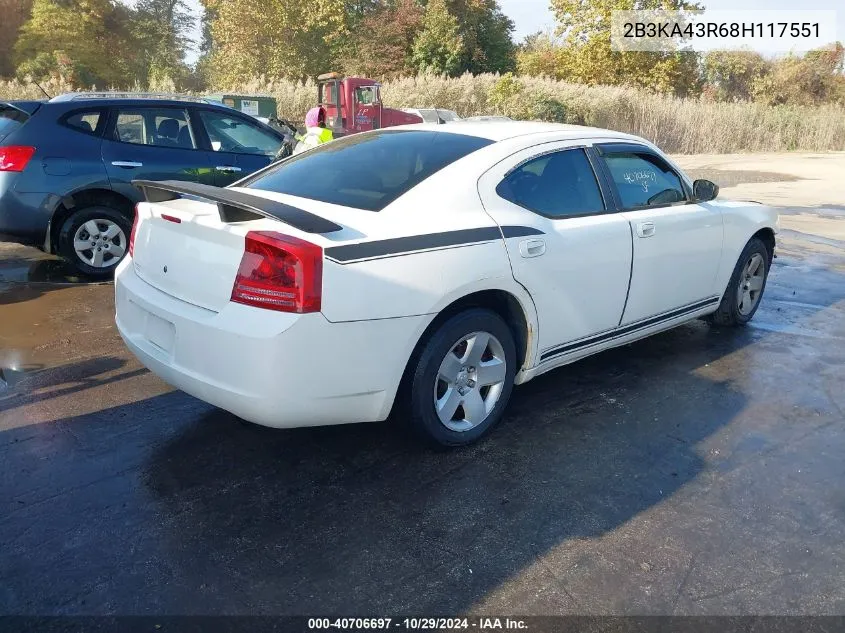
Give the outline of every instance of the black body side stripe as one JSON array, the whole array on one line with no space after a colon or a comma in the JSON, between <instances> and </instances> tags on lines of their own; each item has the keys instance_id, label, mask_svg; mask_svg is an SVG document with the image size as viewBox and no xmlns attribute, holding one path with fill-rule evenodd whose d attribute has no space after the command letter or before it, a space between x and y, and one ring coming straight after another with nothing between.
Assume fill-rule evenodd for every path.
<instances>
[{"instance_id":1,"label":"black body side stripe","mask_svg":"<svg viewBox=\"0 0 845 633\"><path fill-rule=\"evenodd\" d=\"M505 238L520 237L532 235L544 235L543 231L531 227L519 226L504 226L500 228Z\"/></svg>"},{"instance_id":2,"label":"black body side stripe","mask_svg":"<svg viewBox=\"0 0 845 633\"><path fill-rule=\"evenodd\" d=\"M648 318L644 320L578 341L548 349L541 354L540 361L542 362L554 357L626 335L699 310L709 306L719 304L720 297L712 297L707 299L679 308L663 314Z\"/></svg>"},{"instance_id":3,"label":"black body side stripe","mask_svg":"<svg viewBox=\"0 0 845 633\"><path fill-rule=\"evenodd\" d=\"M522 226L507 226L501 227L492 226L381 240L325 248L325 255L338 262L343 263L356 260L392 256L418 251L467 245L501 239L503 234L506 238L543 234L541 230Z\"/></svg>"}]
</instances>

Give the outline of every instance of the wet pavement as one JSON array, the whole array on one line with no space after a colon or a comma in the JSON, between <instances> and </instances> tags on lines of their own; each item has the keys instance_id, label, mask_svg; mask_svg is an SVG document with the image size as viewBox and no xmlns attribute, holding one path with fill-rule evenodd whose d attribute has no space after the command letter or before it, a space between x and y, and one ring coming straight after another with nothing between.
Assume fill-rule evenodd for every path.
<instances>
[{"instance_id":1,"label":"wet pavement","mask_svg":"<svg viewBox=\"0 0 845 633\"><path fill-rule=\"evenodd\" d=\"M0 243L0 368L0 479L0 613L29 614L559 614L845 614L845 243L835 237L845 219L816 211L815 233L787 229L759 312L750 327L724 330L696 322L547 374L515 390L508 416L488 440L468 449L444 453L424 450L387 423L316 429L274 430L253 426L168 387L133 361L113 328L112 286L73 282L38 252Z\"/></svg>"}]
</instances>

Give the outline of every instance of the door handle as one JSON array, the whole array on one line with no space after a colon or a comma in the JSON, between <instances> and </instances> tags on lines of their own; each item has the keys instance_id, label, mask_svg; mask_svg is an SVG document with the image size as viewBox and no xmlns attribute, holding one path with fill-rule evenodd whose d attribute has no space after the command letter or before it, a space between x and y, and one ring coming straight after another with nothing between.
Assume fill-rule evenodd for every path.
<instances>
[{"instance_id":1,"label":"door handle","mask_svg":"<svg viewBox=\"0 0 845 633\"><path fill-rule=\"evenodd\" d=\"M123 168L136 168L143 167L143 163L139 162L129 161L112 161L111 165Z\"/></svg>"},{"instance_id":2,"label":"door handle","mask_svg":"<svg viewBox=\"0 0 845 633\"><path fill-rule=\"evenodd\" d=\"M546 246L544 240L540 239L530 239L528 240L524 240L519 243L519 252L523 258L531 258L540 256L545 253Z\"/></svg>"},{"instance_id":3,"label":"door handle","mask_svg":"<svg viewBox=\"0 0 845 633\"><path fill-rule=\"evenodd\" d=\"M237 173L242 171L242 168L234 166L225 165L223 166L217 166L215 169L222 172L233 173Z\"/></svg>"},{"instance_id":4,"label":"door handle","mask_svg":"<svg viewBox=\"0 0 845 633\"><path fill-rule=\"evenodd\" d=\"M637 235L642 238L650 237L655 234L655 226L653 222L648 221L648 222L637 223Z\"/></svg>"}]
</instances>

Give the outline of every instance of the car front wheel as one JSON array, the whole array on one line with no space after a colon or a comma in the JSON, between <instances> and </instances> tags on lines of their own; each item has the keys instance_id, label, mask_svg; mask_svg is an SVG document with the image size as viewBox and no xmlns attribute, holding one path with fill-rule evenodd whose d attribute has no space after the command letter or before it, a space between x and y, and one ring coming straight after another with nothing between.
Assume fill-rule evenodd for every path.
<instances>
[{"instance_id":1,"label":"car front wheel","mask_svg":"<svg viewBox=\"0 0 845 633\"><path fill-rule=\"evenodd\" d=\"M78 210L69 217L62 226L59 234L58 253L67 260L80 272L88 277L103 278L111 276L119 262L123 259L128 251L128 243L131 232L131 220L118 211L107 207L93 206Z\"/></svg>"},{"instance_id":2,"label":"car front wheel","mask_svg":"<svg viewBox=\"0 0 845 633\"><path fill-rule=\"evenodd\" d=\"M759 306L765 287L769 270L770 258L768 250L763 242L757 238L752 238L745 247L737 262L730 281L717 311L710 316L710 320L716 325L731 326L744 325L751 320Z\"/></svg>"},{"instance_id":3,"label":"car front wheel","mask_svg":"<svg viewBox=\"0 0 845 633\"><path fill-rule=\"evenodd\" d=\"M408 421L415 432L431 443L448 447L460 446L472 443L489 431L502 418L512 390L517 361L514 339L509 327L496 313L483 309L471 309L449 318L426 342L414 369L410 382Z\"/></svg>"}]
</instances>

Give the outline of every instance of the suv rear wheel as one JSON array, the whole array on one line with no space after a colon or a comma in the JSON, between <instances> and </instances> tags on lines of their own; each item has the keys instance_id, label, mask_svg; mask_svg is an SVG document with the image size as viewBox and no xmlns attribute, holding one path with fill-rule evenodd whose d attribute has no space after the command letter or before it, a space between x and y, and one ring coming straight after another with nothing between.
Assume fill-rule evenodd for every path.
<instances>
[{"instance_id":1,"label":"suv rear wheel","mask_svg":"<svg viewBox=\"0 0 845 633\"><path fill-rule=\"evenodd\" d=\"M131 220L119 211L103 206L89 206L81 209L69 216L60 229L58 244L58 253L74 265L77 270L87 276L98 278L104 278L112 275L116 266L128 252L128 243L132 225Z\"/></svg>"}]
</instances>

